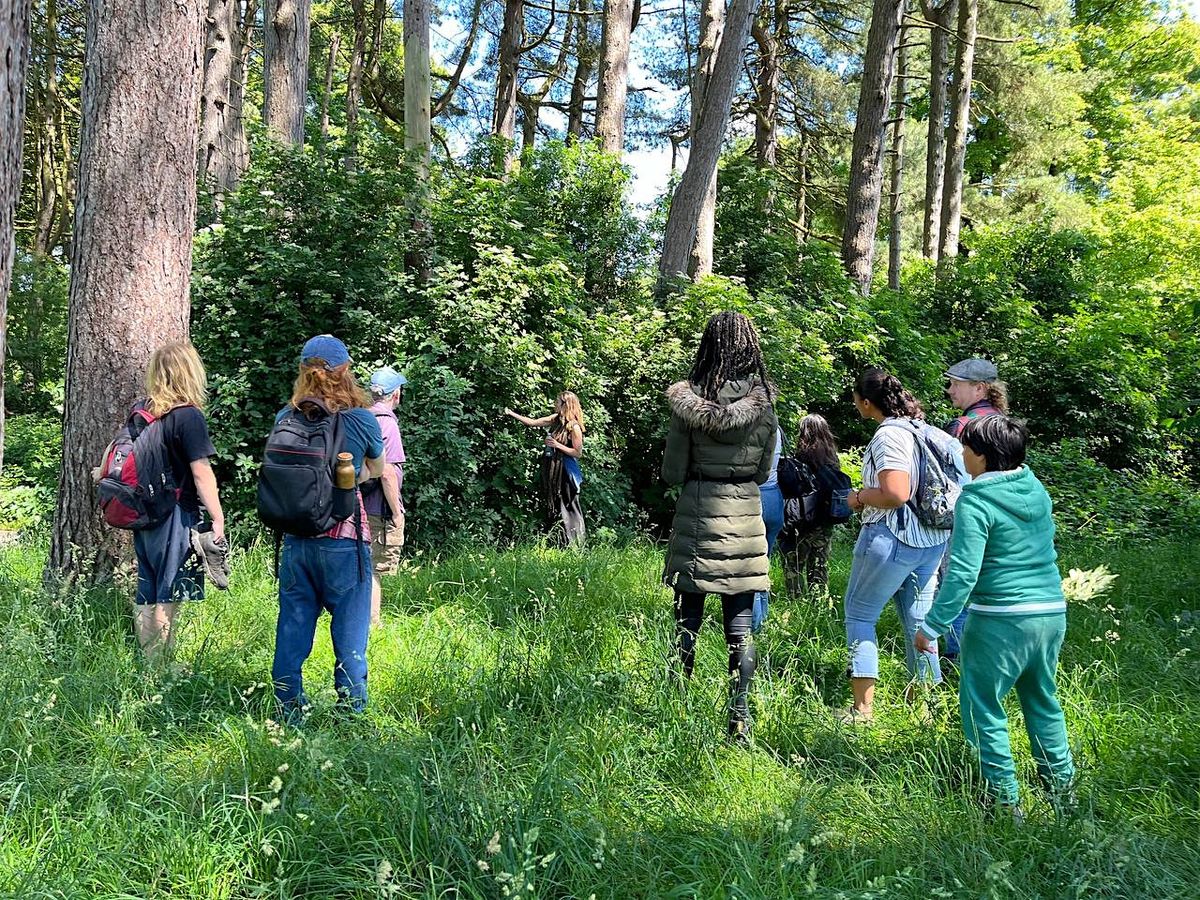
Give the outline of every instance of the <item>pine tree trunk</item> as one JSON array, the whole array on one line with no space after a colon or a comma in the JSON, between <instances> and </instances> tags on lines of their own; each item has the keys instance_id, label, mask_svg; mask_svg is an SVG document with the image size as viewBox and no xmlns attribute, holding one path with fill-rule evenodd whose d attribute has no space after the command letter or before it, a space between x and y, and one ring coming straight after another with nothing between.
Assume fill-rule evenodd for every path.
<instances>
[{"instance_id":1,"label":"pine tree trunk","mask_svg":"<svg viewBox=\"0 0 1200 900\"><path fill-rule=\"evenodd\" d=\"M797 243L801 247L809 240L808 209L807 202L809 174L809 145L807 136L802 130L797 137L796 167L795 208L795 231Z\"/></svg>"},{"instance_id":2,"label":"pine tree trunk","mask_svg":"<svg viewBox=\"0 0 1200 900\"><path fill-rule=\"evenodd\" d=\"M101 580L111 574L120 542L114 530L102 526L90 471L142 388L146 364L156 345L187 337L192 242L196 205L199 82L202 50L202 0L144 0L139 4L110 5L101 0L90 0L88 13L74 246L71 265L63 459L48 572Z\"/></svg>"},{"instance_id":3,"label":"pine tree trunk","mask_svg":"<svg viewBox=\"0 0 1200 900\"><path fill-rule=\"evenodd\" d=\"M849 275L864 295L870 291L883 179L883 161L886 125L895 67L895 60L902 5L901 0L875 0L871 17L853 140L847 205L842 244L843 263Z\"/></svg>"},{"instance_id":4,"label":"pine tree trunk","mask_svg":"<svg viewBox=\"0 0 1200 900\"><path fill-rule=\"evenodd\" d=\"M276 139L296 145L303 145L310 46L310 14L311 0L264 0L264 121Z\"/></svg>"},{"instance_id":5,"label":"pine tree trunk","mask_svg":"<svg viewBox=\"0 0 1200 900\"><path fill-rule=\"evenodd\" d=\"M514 141L516 119L520 53L524 38L524 0L505 0L505 15L499 46L496 99L493 121L493 134L509 142Z\"/></svg>"},{"instance_id":6,"label":"pine tree trunk","mask_svg":"<svg viewBox=\"0 0 1200 900\"><path fill-rule=\"evenodd\" d=\"M628 72L631 34L633 18L633 0L605 0L600 55L595 134L606 152L619 153L623 150L625 113L628 87Z\"/></svg>"},{"instance_id":7,"label":"pine tree trunk","mask_svg":"<svg viewBox=\"0 0 1200 900\"><path fill-rule=\"evenodd\" d=\"M954 81L954 91L946 140L946 161L943 191L938 259L939 263L958 254L961 219L966 141L969 127L973 66L978 20L978 0L959 0L957 42Z\"/></svg>"},{"instance_id":8,"label":"pine tree trunk","mask_svg":"<svg viewBox=\"0 0 1200 900\"><path fill-rule=\"evenodd\" d=\"M431 140L430 12L430 0L404 0L403 20L404 34L405 147L420 158L423 173L428 164Z\"/></svg>"},{"instance_id":9,"label":"pine tree trunk","mask_svg":"<svg viewBox=\"0 0 1200 900\"><path fill-rule=\"evenodd\" d=\"M907 48L905 44L907 29L902 25L899 32L897 56L895 100L892 127L892 144L890 154L890 184L888 284L891 289L898 290L900 285L902 222L903 157L907 106Z\"/></svg>"},{"instance_id":10,"label":"pine tree trunk","mask_svg":"<svg viewBox=\"0 0 1200 900\"><path fill-rule=\"evenodd\" d=\"M330 130L330 124L329 111L333 87L334 73L336 68L338 55L340 48L340 34L334 30L331 35L327 55L319 125L319 130L323 143L327 142Z\"/></svg>"},{"instance_id":11,"label":"pine tree trunk","mask_svg":"<svg viewBox=\"0 0 1200 900\"><path fill-rule=\"evenodd\" d=\"M235 70L242 53L240 7L238 0L208 0L205 21L205 44L200 99L200 130L198 162L198 174L201 181L220 198L235 185L241 173L235 156L239 141L234 132L241 127L239 108L235 114L231 104Z\"/></svg>"},{"instance_id":12,"label":"pine tree trunk","mask_svg":"<svg viewBox=\"0 0 1200 900\"><path fill-rule=\"evenodd\" d=\"M758 69L756 79L755 129L755 155L758 168L773 168L777 165L778 145L778 127L779 41L777 35L779 24L779 9L776 0L763 0L761 15L753 26L752 33L758 46Z\"/></svg>"},{"instance_id":13,"label":"pine tree trunk","mask_svg":"<svg viewBox=\"0 0 1200 900\"><path fill-rule=\"evenodd\" d=\"M59 192L59 182L55 156L57 137L56 129L59 105L57 67L58 63L57 42L57 0L47 0L43 35L42 86L38 97L36 115L41 127L36 141L39 181L38 192L39 210L32 249L36 255L44 256L50 253L57 211L62 202Z\"/></svg>"},{"instance_id":14,"label":"pine tree trunk","mask_svg":"<svg viewBox=\"0 0 1200 900\"><path fill-rule=\"evenodd\" d=\"M940 4L931 2L923 2L923 12L926 19L933 26L930 31L930 71L925 190L922 243L923 257L936 261L940 239L941 211L945 158L946 81L948 66L949 27L954 9L953 0L941 0Z\"/></svg>"},{"instance_id":15,"label":"pine tree trunk","mask_svg":"<svg viewBox=\"0 0 1200 900\"><path fill-rule=\"evenodd\" d=\"M732 99L741 68L751 20L756 4L755 0L731 0L714 65L705 85L703 105L697 118L688 163L673 196L665 231L663 254L660 263L661 279L670 279L686 273L696 240L702 209L708 201L708 190L715 177L720 151L729 123ZM711 239L707 248L711 265Z\"/></svg>"},{"instance_id":16,"label":"pine tree trunk","mask_svg":"<svg viewBox=\"0 0 1200 900\"><path fill-rule=\"evenodd\" d=\"M7 348L7 306L15 249L15 216L20 193L24 128L25 82L30 56L30 22L31 6L29 0L0 0L0 472L3 468L4 407L4 364Z\"/></svg>"},{"instance_id":17,"label":"pine tree trunk","mask_svg":"<svg viewBox=\"0 0 1200 900\"><path fill-rule=\"evenodd\" d=\"M258 0L245 0L242 11L238 29L237 53L234 57L231 71L228 110L226 115L229 145L228 152L229 167L218 173L218 189L225 194L232 192L250 163L250 152L245 123L244 93L249 60L252 51L258 8Z\"/></svg>"},{"instance_id":18,"label":"pine tree trunk","mask_svg":"<svg viewBox=\"0 0 1200 900\"><path fill-rule=\"evenodd\" d=\"M353 170L356 164L357 152L358 122L361 102L367 34L366 0L351 0L354 35L350 56L347 80L346 107L346 143L345 162L347 170Z\"/></svg>"},{"instance_id":19,"label":"pine tree trunk","mask_svg":"<svg viewBox=\"0 0 1200 900\"><path fill-rule=\"evenodd\" d=\"M588 20L592 9L591 0L579 0L578 6L580 13L576 31L576 64L568 108L567 143L574 143L583 136L586 95L596 60L595 55L596 49L590 38Z\"/></svg>"},{"instance_id":20,"label":"pine tree trunk","mask_svg":"<svg viewBox=\"0 0 1200 900\"><path fill-rule=\"evenodd\" d=\"M700 42L697 49L697 66L692 81L691 110L691 145L694 150L698 124L724 31L726 18L725 0L704 0L701 10L700 31ZM717 171L715 166L705 187L697 217L695 234L688 258L688 273L694 280L712 272L713 248L715 233L715 210L717 190Z\"/></svg>"}]
</instances>

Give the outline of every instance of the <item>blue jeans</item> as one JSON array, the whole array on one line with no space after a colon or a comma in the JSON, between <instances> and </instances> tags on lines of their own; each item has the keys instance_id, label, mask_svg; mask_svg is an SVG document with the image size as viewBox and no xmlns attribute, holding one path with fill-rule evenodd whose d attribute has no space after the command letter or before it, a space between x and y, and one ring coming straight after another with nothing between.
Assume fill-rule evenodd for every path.
<instances>
[{"instance_id":1,"label":"blue jeans","mask_svg":"<svg viewBox=\"0 0 1200 900\"><path fill-rule=\"evenodd\" d=\"M272 675L276 697L287 713L308 703L303 687L302 667L312 650L317 621L323 609L331 613L330 629L335 657L334 681L340 701L348 703L356 712L365 709L367 701L367 667L366 654L371 612L371 563L368 544L353 539L303 538L287 536L284 542L279 574L279 613Z\"/></svg>"},{"instance_id":2,"label":"blue jeans","mask_svg":"<svg viewBox=\"0 0 1200 900\"><path fill-rule=\"evenodd\" d=\"M768 564L777 538L784 524L784 500L778 484L774 483L760 486L762 513L766 532ZM752 611L752 632L757 633L761 628L767 617L769 601L769 591L760 591L755 593Z\"/></svg>"},{"instance_id":3,"label":"blue jeans","mask_svg":"<svg viewBox=\"0 0 1200 900\"><path fill-rule=\"evenodd\" d=\"M170 603L202 599L204 595L204 566L192 551L189 530L197 526L199 519L197 514L186 511L177 504L167 519L156 527L133 532L137 564L137 590L135 602L139 605Z\"/></svg>"},{"instance_id":4,"label":"blue jeans","mask_svg":"<svg viewBox=\"0 0 1200 900\"><path fill-rule=\"evenodd\" d=\"M844 601L847 640L851 658L851 677L878 679L878 651L876 624L889 599L893 599L905 631L904 643L908 670L914 679L940 683L942 679L936 642L928 653L919 654L913 644L916 633L932 606L937 584L937 569L945 548L943 544L928 548L915 548L902 543L890 531L883 521L863 526L854 549L852 569Z\"/></svg>"}]
</instances>

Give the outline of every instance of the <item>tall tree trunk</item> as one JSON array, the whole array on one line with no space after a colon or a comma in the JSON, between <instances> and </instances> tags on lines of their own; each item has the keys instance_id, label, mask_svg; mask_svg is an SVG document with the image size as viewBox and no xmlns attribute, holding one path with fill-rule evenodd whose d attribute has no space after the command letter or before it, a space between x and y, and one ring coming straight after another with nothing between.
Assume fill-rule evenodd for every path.
<instances>
[{"instance_id":1,"label":"tall tree trunk","mask_svg":"<svg viewBox=\"0 0 1200 900\"><path fill-rule=\"evenodd\" d=\"M954 78L954 93L946 141L946 168L944 178L938 262L958 255L961 218L966 141L969 127L973 66L978 20L978 0L959 0L957 43Z\"/></svg>"},{"instance_id":2,"label":"tall tree trunk","mask_svg":"<svg viewBox=\"0 0 1200 900\"><path fill-rule=\"evenodd\" d=\"M524 39L524 0L505 0L505 12L499 47L496 96L492 133L510 142L514 141L519 80L519 58Z\"/></svg>"},{"instance_id":3,"label":"tall tree trunk","mask_svg":"<svg viewBox=\"0 0 1200 900\"><path fill-rule=\"evenodd\" d=\"M41 127L36 142L38 161L39 186L38 190L39 208L33 243L33 252L42 257L50 253L57 211L62 202L56 163L58 106L57 0L47 0L43 36L43 84L38 92L37 117Z\"/></svg>"},{"instance_id":4,"label":"tall tree trunk","mask_svg":"<svg viewBox=\"0 0 1200 900\"><path fill-rule=\"evenodd\" d=\"M225 194L232 192L250 163L250 152L245 123L244 93L249 60L252 50L258 10L258 0L244 0L238 31L237 52L233 59L230 80L229 101L226 117L228 140L228 167L218 172L218 189Z\"/></svg>"},{"instance_id":5,"label":"tall tree trunk","mask_svg":"<svg viewBox=\"0 0 1200 900\"><path fill-rule=\"evenodd\" d=\"M403 20L404 38L405 147L419 157L423 174L428 164L431 140L430 13L430 0L404 0Z\"/></svg>"},{"instance_id":6,"label":"tall tree trunk","mask_svg":"<svg viewBox=\"0 0 1200 900\"><path fill-rule=\"evenodd\" d=\"M31 6L29 0L0 0L0 472L3 467L4 407L4 365L7 347L7 306L15 248L15 216L20 194L24 129L25 83L30 55L30 22Z\"/></svg>"},{"instance_id":7,"label":"tall tree trunk","mask_svg":"<svg viewBox=\"0 0 1200 900\"><path fill-rule=\"evenodd\" d=\"M333 87L334 73L340 48L340 34L334 30L331 35L327 55L325 76L322 97L319 130L323 142L328 140L330 128L329 110Z\"/></svg>"},{"instance_id":8,"label":"tall tree trunk","mask_svg":"<svg viewBox=\"0 0 1200 900\"><path fill-rule=\"evenodd\" d=\"M777 165L778 145L778 121L779 47L778 30L780 26L780 9L778 0L763 0L761 14L752 27L752 33L758 47L758 70L756 76L755 130L755 155L758 168L773 168Z\"/></svg>"},{"instance_id":9,"label":"tall tree trunk","mask_svg":"<svg viewBox=\"0 0 1200 900\"><path fill-rule=\"evenodd\" d=\"M346 105L346 147L345 160L347 169L353 170L356 164L359 114L361 104L367 34L366 0L351 0L354 35L350 56L347 82Z\"/></svg>"},{"instance_id":10,"label":"tall tree trunk","mask_svg":"<svg viewBox=\"0 0 1200 900\"><path fill-rule=\"evenodd\" d=\"M807 135L801 130L797 137L796 165L795 208L795 232L798 245L802 246L809 240L808 207L809 157L809 144Z\"/></svg>"},{"instance_id":11,"label":"tall tree trunk","mask_svg":"<svg viewBox=\"0 0 1200 900\"><path fill-rule=\"evenodd\" d=\"M156 345L187 337L192 243L196 206L199 80L202 49L202 0L144 0L139 4L107 4L102 0L89 0L74 248L71 271L62 468L48 571L103 579L111 573L119 543L115 533L101 524L91 474L111 434L141 391L146 364Z\"/></svg>"},{"instance_id":12,"label":"tall tree trunk","mask_svg":"<svg viewBox=\"0 0 1200 900\"><path fill-rule=\"evenodd\" d=\"M875 0L870 24L854 132L846 213L842 244L843 263L849 275L864 295L869 292L871 280L883 180L883 158L887 118L895 66L895 59L902 7L902 0Z\"/></svg>"},{"instance_id":13,"label":"tall tree trunk","mask_svg":"<svg viewBox=\"0 0 1200 900\"><path fill-rule=\"evenodd\" d=\"M634 0L605 0L600 55L595 133L606 153L620 153L623 149L631 33L633 20Z\"/></svg>"},{"instance_id":14,"label":"tall tree trunk","mask_svg":"<svg viewBox=\"0 0 1200 900\"><path fill-rule=\"evenodd\" d=\"M588 19L592 9L591 0L579 0L578 8L579 12L576 33L576 64L568 108L567 143L573 143L580 139L584 132L584 118L587 89L596 63L596 49L590 37Z\"/></svg>"},{"instance_id":15,"label":"tall tree trunk","mask_svg":"<svg viewBox=\"0 0 1200 900\"><path fill-rule=\"evenodd\" d=\"M726 18L724 0L704 0L702 5L696 70L692 80L691 103L691 146L694 151L698 126L716 59L722 40ZM717 191L717 171L714 165L702 196L692 245L688 259L688 273L694 279L710 273L713 265L713 247L715 232L715 211Z\"/></svg>"},{"instance_id":16,"label":"tall tree trunk","mask_svg":"<svg viewBox=\"0 0 1200 900\"><path fill-rule=\"evenodd\" d=\"M660 263L660 276L665 280L687 273L696 238L701 211L706 202L707 191L715 176L722 143L728 127L734 90L740 73L756 0L731 0L715 61L705 87L703 104L698 117L687 166L673 196L665 230L663 254ZM711 241L708 255L711 261Z\"/></svg>"},{"instance_id":17,"label":"tall tree trunk","mask_svg":"<svg viewBox=\"0 0 1200 900\"><path fill-rule=\"evenodd\" d=\"M198 160L198 174L201 181L216 194L219 203L225 187L237 178L229 174L237 168L231 156L234 148L234 140L231 133L235 125L230 107L235 60L240 54L240 5L238 0L206 0L205 41L200 99L200 130Z\"/></svg>"},{"instance_id":18,"label":"tall tree trunk","mask_svg":"<svg viewBox=\"0 0 1200 900\"><path fill-rule=\"evenodd\" d=\"M898 290L900 285L902 222L903 159L907 102L907 48L905 44L907 28L902 25L899 32L897 56L895 102L893 115L890 177L889 244L888 282L890 289Z\"/></svg>"},{"instance_id":19,"label":"tall tree trunk","mask_svg":"<svg viewBox=\"0 0 1200 900\"><path fill-rule=\"evenodd\" d=\"M310 46L310 14L311 0L264 0L264 118L269 130L280 140L296 145L304 143L304 126Z\"/></svg>"},{"instance_id":20,"label":"tall tree trunk","mask_svg":"<svg viewBox=\"0 0 1200 900\"><path fill-rule=\"evenodd\" d=\"M932 27L930 31L930 70L924 214L923 218L922 251L924 257L936 261L940 239L941 210L945 157L946 82L948 66L949 27L954 9L953 0L923 1L923 14Z\"/></svg>"}]
</instances>

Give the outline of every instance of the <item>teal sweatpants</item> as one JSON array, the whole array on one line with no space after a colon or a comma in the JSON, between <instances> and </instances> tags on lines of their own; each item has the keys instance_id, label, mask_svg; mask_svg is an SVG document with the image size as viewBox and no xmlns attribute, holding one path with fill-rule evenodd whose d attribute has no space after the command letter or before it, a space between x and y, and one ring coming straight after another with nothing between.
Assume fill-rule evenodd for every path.
<instances>
[{"instance_id":1,"label":"teal sweatpants","mask_svg":"<svg viewBox=\"0 0 1200 900\"><path fill-rule=\"evenodd\" d=\"M1056 695L1055 675L1066 626L1066 614L1035 616L981 614L973 611L968 617L961 638L960 689L961 720L966 739L976 748L989 791L999 803L1015 805L1020 797L1003 699L1015 687L1041 783L1052 792L1068 787L1073 778L1074 768L1062 709Z\"/></svg>"}]
</instances>

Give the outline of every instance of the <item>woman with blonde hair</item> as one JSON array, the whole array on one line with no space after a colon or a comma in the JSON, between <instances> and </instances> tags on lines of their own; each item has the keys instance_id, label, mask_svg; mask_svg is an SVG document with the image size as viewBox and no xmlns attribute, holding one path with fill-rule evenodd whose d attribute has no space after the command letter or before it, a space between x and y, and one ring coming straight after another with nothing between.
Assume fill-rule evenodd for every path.
<instances>
[{"instance_id":1,"label":"woman with blonde hair","mask_svg":"<svg viewBox=\"0 0 1200 900\"><path fill-rule=\"evenodd\" d=\"M561 523L567 545L581 545L587 533L580 503L580 493L583 477L579 461L583 451L584 415L577 395L570 391L563 391L556 399L553 413L537 418L526 417L506 407L505 413L528 426L547 428L547 434L541 465L543 506L548 525L552 528Z\"/></svg>"},{"instance_id":2,"label":"woman with blonde hair","mask_svg":"<svg viewBox=\"0 0 1200 900\"><path fill-rule=\"evenodd\" d=\"M324 533L310 538L287 533L283 540L279 571L279 610L272 678L284 720L297 725L306 715L308 700L303 688L302 667L312 650L318 618L325 609L331 613L330 630L335 658L334 680L339 704L356 713L364 710L367 703L367 642L371 619L370 528L357 487L352 498L358 512L336 523ZM380 426L368 408L370 399L351 374L349 353L342 341L329 334L312 337L301 350L299 367L290 402L276 416L277 427L292 419L295 426L336 416L332 434L341 436L334 453L349 453L357 481L370 477L385 478L384 447Z\"/></svg>"},{"instance_id":3,"label":"woman with blonde hair","mask_svg":"<svg viewBox=\"0 0 1200 900\"><path fill-rule=\"evenodd\" d=\"M174 623L180 602L203 598L206 566L219 587L226 587L224 561L227 548L224 515L209 458L215 455L203 409L207 400L207 377L202 363L192 344L180 341L160 346L152 355L144 381L148 397L134 408L146 411L159 426L178 499L168 518L157 526L133 532L138 574L134 621L137 639L146 659L152 661L171 650L175 640ZM202 544L198 539L201 527L201 504L209 517ZM205 558L205 549L213 558Z\"/></svg>"}]
</instances>

